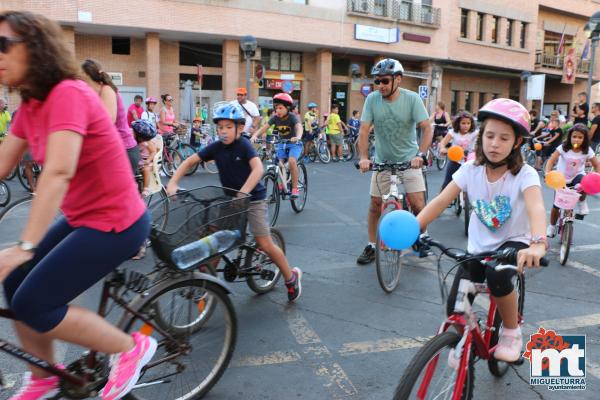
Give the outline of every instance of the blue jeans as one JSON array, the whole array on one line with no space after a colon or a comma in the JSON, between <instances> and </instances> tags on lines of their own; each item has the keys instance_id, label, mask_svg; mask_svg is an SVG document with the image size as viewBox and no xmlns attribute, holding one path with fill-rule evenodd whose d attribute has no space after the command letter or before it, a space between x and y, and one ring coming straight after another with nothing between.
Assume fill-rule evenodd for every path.
<instances>
[{"instance_id":1,"label":"blue jeans","mask_svg":"<svg viewBox=\"0 0 600 400\"><path fill-rule=\"evenodd\" d=\"M286 160L289 158L293 158L297 160L299 159L303 152L303 147L302 143L295 143L291 144L285 143L281 143L276 145L276 155L278 159L282 160Z\"/></svg>"}]
</instances>

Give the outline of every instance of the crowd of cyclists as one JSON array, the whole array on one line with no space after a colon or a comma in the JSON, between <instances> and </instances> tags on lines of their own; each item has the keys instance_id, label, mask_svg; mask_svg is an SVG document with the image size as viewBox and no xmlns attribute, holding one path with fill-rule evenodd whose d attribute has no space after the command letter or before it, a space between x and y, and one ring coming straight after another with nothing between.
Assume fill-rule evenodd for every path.
<instances>
[{"instance_id":1,"label":"crowd of cyclists","mask_svg":"<svg viewBox=\"0 0 600 400\"><path fill-rule=\"evenodd\" d=\"M61 38L59 27L44 17L24 12L0 13L0 80L4 86L18 88L22 101L14 120L4 114L6 106L0 100L0 127L11 126L0 147L0 178L6 177L26 153L44 168L36 184L31 213L17 243L0 251L0 275L7 303L16 316L15 330L25 351L53 363L53 340L62 340L111 355L111 372L101 395L105 399L118 399L130 392L158 346L155 338L137 333L129 336L93 312L68 304L122 263L143 250L151 228L151 218L141 195L149 195L156 181L161 182L157 166L166 139L180 128L170 94L162 94L160 111L156 97L136 97L127 110L117 88L97 61L87 59L79 67ZM299 196L298 162L308 162L315 137L325 133L333 162L342 161L344 134L356 143L361 173L371 170L373 163L410 163L410 167L398 174L412 211L417 217L422 233L463 191L469 195L474 217L470 222L467 248L471 254L513 247L518 251L518 269L538 267L549 246L547 238L556 235L557 212L554 208L547 226L538 170L548 172L556 166L571 187L581 182L588 164L598 172L600 167L594 152L600 141L600 104L592 105L593 121L588 120L589 107L583 93L567 122L555 109L547 120L510 99L494 98L473 115L462 110L452 119L441 102L430 117L419 95L401 87L404 70L399 60L383 59L371 70L377 90L367 97L362 111L354 110L350 121L341 121L338 105L332 105L328 114L319 115L319 104L309 103L307 112L301 118L290 95L281 92L273 97L273 110L262 122L243 88L237 90L237 100L217 105L210 118L215 125L217 139L211 144L202 128L203 118L196 115L189 130L191 144L199 151L182 161L165 188L169 195L177 196L180 180L194 164L215 161L222 185L250 197L247 213L250 233L283 274L290 303L299 300L302 289L302 270L290 265L282 249L271 240L267 192L262 182L264 170L254 144L263 138L268 145L276 136L275 158L287 161L291 175L291 199ZM487 281L503 321L495 354L496 359L512 363L519 358L523 344L512 277L518 272L480 269L477 262L460 266L450 295L455 297L459 280L467 275L475 282ZM389 171L373 172L369 192L367 244L356 262L365 265L374 261L382 198L391 187ZM463 158L448 162L441 192L427 203L423 171L433 140L442 158L451 145L463 148ZM33 368L13 400L40 399L57 392L60 380L43 369ZM523 160L523 147L536 151L535 165L526 165ZM581 216L590 212L582 192L577 211ZM418 254L424 258L431 253L426 245L417 241ZM142 194L131 176L132 172L143 176ZM56 223L53 219L60 207L63 215Z\"/></svg>"}]
</instances>

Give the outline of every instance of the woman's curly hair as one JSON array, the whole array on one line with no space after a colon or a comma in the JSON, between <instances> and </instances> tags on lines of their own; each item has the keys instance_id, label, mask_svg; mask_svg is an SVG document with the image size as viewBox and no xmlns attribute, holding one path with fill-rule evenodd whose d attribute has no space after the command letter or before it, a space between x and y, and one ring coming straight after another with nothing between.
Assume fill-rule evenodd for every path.
<instances>
[{"instance_id":1,"label":"woman's curly hair","mask_svg":"<svg viewBox=\"0 0 600 400\"><path fill-rule=\"evenodd\" d=\"M27 84L17 88L23 100L27 101L31 98L39 100L45 100L52 88L65 79L79 79L79 69L72 53L63 39L63 33L58 24L41 15L28 12L15 11L0 12L0 22L6 22L15 33L23 39L28 53L28 69L26 73Z\"/></svg>"}]
</instances>

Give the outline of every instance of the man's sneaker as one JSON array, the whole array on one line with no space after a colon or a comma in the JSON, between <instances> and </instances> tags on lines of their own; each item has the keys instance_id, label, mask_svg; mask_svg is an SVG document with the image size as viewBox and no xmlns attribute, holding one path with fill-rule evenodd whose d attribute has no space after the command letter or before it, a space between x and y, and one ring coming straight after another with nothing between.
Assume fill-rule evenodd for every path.
<instances>
[{"instance_id":1,"label":"man's sneaker","mask_svg":"<svg viewBox=\"0 0 600 400\"><path fill-rule=\"evenodd\" d=\"M590 211L586 200L582 200L577 203L578 209L577 214L584 215L588 215Z\"/></svg>"},{"instance_id":2,"label":"man's sneaker","mask_svg":"<svg viewBox=\"0 0 600 400\"><path fill-rule=\"evenodd\" d=\"M555 225L548 225L547 229L546 234L548 238L552 238L556 236L557 232L557 226Z\"/></svg>"},{"instance_id":3,"label":"man's sneaker","mask_svg":"<svg viewBox=\"0 0 600 400\"><path fill-rule=\"evenodd\" d=\"M522 352L522 348L523 344L522 335L520 331L508 333L501 327L499 337L499 341L494 353L494 358L500 361L510 362L514 362L518 360Z\"/></svg>"},{"instance_id":4,"label":"man's sneaker","mask_svg":"<svg viewBox=\"0 0 600 400\"><path fill-rule=\"evenodd\" d=\"M300 193L298 188L292 188L290 198L292 199L296 199L298 198Z\"/></svg>"},{"instance_id":5,"label":"man's sneaker","mask_svg":"<svg viewBox=\"0 0 600 400\"><path fill-rule=\"evenodd\" d=\"M302 271L296 267L292 269L292 273L293 277L288 282L287 280L285 284L288 290L288 301L293 302L299 299L301 295L302 287L301 281L302 277Z\"/></svg>"},{"instance_id":6,"label":"man's sneaker","mask_svg":"<svg viewBox=\"0 0 600 400\"><path fill-rule=\"evenodd\" d=\"M13 396L8 399L11 400L39 400L51 398L57 394L59 390L59 386L60 378L56 376L52 376L45 378L39 378L35 377L29 372L24 374L22 388ZM57 365L58 368L64 369L63 365Z\"/></svg>"},{"instance_id":7,"label":"man's sneaker","mask_svg":"<svg viewBox=\"0 0 600 400\"><path fill-rule=\"evenodd\" d=\"M116 354L111 357L111 369L107 384L102 391L101 397L105 400L115 400L121 398L131 391L139 378L142 369L152 358L157 348L157 341L153 338L136 332L132 335L135 342L135 346L130 352Z\"/></svg>"},{"instance_id":8,"label":"man's sneaker","mask_svg":"<svg viewBox=\"0 0 600 400\"><path fill-rule=\"evenodd\" d=\"M368 244L363 251L361 255L357 258L357 263L363 265L369 264L375 260L375 249L372 245Z\"/></svg>"}]
</instances>

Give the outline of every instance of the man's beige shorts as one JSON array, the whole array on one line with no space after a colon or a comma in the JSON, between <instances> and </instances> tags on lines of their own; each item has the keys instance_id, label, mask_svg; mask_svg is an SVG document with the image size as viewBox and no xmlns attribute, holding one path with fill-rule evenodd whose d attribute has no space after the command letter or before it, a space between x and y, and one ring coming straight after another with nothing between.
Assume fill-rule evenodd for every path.
<instances>
[{"instance_id":1,"label":"man's beige shorts","mask_svg":"<svg viewBox=\"0 0 600 400\"><path fill-rule=\"evenodd\" d=\"M247 216L250 231L254 237L261 237L270 236L270 223L268 213L268 206L266 200L262 200L260 201L256 201L250 202L248 209Z\"/></svg>"},{"instance_id":2,"label":"man's beige shorts","mask_svg":"<svg viewBox=\"0 0 600 400\"><path fill-rule=\"evenodd\" d=\"M398 183L402 183L404 187L404 191L407 193L411 193L424 192L426 189L422 169L410 169L398 173ZM383 171L381 172L373 172L371 179L370 191L370 195L374 197L381 197L384 195L389 193L390 187L390 171Z\"/></svg>"}]
</instances>

